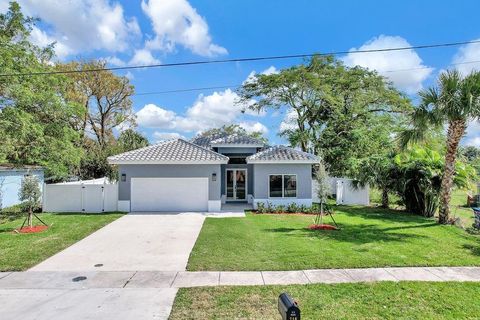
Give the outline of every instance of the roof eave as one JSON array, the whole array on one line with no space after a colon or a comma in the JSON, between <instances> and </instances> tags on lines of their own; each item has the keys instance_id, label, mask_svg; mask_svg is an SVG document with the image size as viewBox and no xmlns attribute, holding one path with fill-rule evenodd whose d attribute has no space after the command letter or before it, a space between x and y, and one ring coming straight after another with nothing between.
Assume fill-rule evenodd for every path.
<instances>
[{"instance_id":1,"label":"roof eave","mask_svg":"<svg viewBox=\"0 0 480 320\"><path fill-rule=\"evenodd\" d=\"M211 146L214 147L237 147L256 148L260 148L264 147L264 144L252 144L234 143L211 143Z\"/></svg>"},{"instance_id":2,"label":"roof eave","mask_svg":"<svg viewBox=\"0 0 480 320\"><path fill-rule=\"evenodd\" d=\"M229 159L217 160L191 160L187 161L169 160L161 160L163 161L155 160L122 160L108 159L108 163L114 165L136 165L143 164L164 165L168 164L187 165L198 164L196 165L211 164L227 164Z\"/></svg>"},{"instance_id":3,"label":"roof eave","mask_svg":"<svg viewBox=\"0 0 480 320\"><path fill-rule=\"evenodd\" d=\"M248 159L246 160L247 164L315 164L319 162L319 160L251 160Z\"/></svg>"}]
</instances>

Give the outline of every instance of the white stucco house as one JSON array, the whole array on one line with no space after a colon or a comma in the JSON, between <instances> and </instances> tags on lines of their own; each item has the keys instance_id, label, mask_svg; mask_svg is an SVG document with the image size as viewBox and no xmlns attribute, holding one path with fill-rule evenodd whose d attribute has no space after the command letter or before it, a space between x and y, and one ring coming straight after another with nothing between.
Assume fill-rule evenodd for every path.
<instances>
[{"instance_id":1,"label":"white stucco house","mask_svg":"<svg viewBox=\"0 0 480 320\"><path fill-rule=\"evenodd\" d=\"M287 204L294 202L300 205L312 205L312 166L320 160L314 155L284 146L267 146L261 141L245 135L223 135L205 138L200 136L188 141L181 139L172 140L113 156L108 158L110 164L119 165L118 209L122 211L220 211L224 203L250 203L255 207L258 202L269 202L273 204Z\"/></svg>"}]
</instances>

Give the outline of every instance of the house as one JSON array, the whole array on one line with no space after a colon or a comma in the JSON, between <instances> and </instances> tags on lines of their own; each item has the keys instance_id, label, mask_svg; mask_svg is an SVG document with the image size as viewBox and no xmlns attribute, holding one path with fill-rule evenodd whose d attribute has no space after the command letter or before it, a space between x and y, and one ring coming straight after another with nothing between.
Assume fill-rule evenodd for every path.
<instances>
[{"instance_id":1,"label":"house","mask_svg":"<svg viewBox=\"0 0 480 320\"><path fill-rule=\"evenodd\" d=\"M118 209L122 211L220 211L223 204L232 202L253 204L254 208L260 201L286 205L293 202L300 205L312 205L312 165L320 161L314 155L283 146L268 147L261 141L248 136L235 134L210 137L197 137L189 141L179 138L107 158L110 164L119 165Z\"/></svg>"},{"instance_id":2,"label":"house","mask_svg":"<svg viewBox=\"0 0 480 320\"><path fill-rule=\"evenodd\" d=\"M22 203L19 199L18 195L21 185L22 179L27 175L33 175L37 177L41 186L43 186L44 176L44 172L42 167L34 166L28 166L16 167L12 165L8 164L0 164L0 209L10 207L17 204Z\"/></svg>"}]
</instances>

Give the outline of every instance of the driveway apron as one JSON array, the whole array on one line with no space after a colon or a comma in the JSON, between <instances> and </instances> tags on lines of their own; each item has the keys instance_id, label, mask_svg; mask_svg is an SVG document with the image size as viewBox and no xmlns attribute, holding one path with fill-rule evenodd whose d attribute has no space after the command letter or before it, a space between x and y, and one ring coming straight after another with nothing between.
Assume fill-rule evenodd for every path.
<instances>
[{"instance_id":1,"label":"driveway apron","mask_svg":"<svg viewBox=\"0 0 480 320\"><path fill-rule=\"evenodd\" d=\"M203 224L205 217L201 215L155 214L129 214L122 217L66 249L30 269L30 271L178 271L185 270L189 256Z\"/></svg>"}]
</instances>

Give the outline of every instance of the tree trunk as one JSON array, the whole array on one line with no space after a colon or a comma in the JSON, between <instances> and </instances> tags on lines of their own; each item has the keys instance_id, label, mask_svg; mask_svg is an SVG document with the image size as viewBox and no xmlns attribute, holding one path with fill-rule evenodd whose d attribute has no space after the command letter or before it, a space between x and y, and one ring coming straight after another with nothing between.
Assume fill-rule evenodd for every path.
<instances>
[{"instance_id":1,"label":"tree trunk","mask_svg":"<svg viewBox=\"0 0 480 320\"><path fill-rule=\"evenodd\" d=\"M29 208L28 215L28 226L31 227L33 226L33 213L31 208Z\"/></svg>"},{"instance_id":2,"label":"tree trunk","mask_svg":"<svg viewBox=\"0 0 480 320\"><path fill-rule=\"evenodd\" d=\"M441 185L440 202L439 219L439 223L444 224L448 223L450 214L450 206L451 193L455 171L456 156L459 143L465 132L466 125L464 120L449 121L447 136L447 148L445 158L444 174L443 175Z\"/></svg>"},{"instance_id":3,"label":"tree trunk","mask_svg":"<svg viewBox=\"0 0 480 320\"><path fill-rule=\"evenodd\" d=\"M389 208L389 197L387 188L382 190L382 194L381 207L384 208Z\"/></svg>"}]
</instances>

